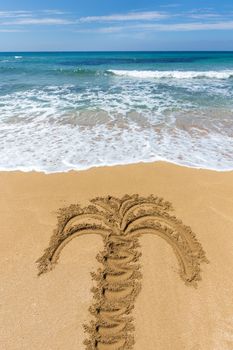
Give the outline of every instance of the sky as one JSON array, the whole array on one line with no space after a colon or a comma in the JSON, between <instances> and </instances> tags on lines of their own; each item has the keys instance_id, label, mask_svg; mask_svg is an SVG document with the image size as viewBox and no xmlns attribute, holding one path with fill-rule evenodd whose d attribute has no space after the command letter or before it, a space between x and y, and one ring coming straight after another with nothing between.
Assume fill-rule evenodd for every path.
<instances>
[{"instance_id":1,"label":"sky","mask_svg":"<svg viewBox=\"0 0 233 350\"><path fill-rule=\"evenodd\" d=\"M170 50L233 50L233 0L183 0L179 1L143 0L35 0L0 0L0 51L80 51L143 50L157 51Z\"/></svg>"}]
</instances>

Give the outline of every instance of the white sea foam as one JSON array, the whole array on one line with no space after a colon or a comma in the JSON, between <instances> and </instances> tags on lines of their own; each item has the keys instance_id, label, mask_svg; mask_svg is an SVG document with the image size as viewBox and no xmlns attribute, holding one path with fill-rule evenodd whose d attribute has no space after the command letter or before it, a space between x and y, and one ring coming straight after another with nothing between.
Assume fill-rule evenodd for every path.
<instances>
[{"instance_id":1,"label":"white sea foam","mask_svg":"<svg viewBox=\"0 0 233 350\"><path fill-rule=\"evenodd\" d=\"M76 91L74 85L50 86L5 94L0 98L0 170L11 170L56 172L74 169L84 169L96 166L123 164L164 160L182 165L219 170L228 170L233 169L233 112L232 107L219 107L219 98L225 98L227 92L231 98L233 93L231 88L227 89L223 82L208 85L211 92L211 106L201 108L199 102L200 94L206 86L198 83L190 99L190 90L194 86L187 80L183 81L179 80L179 86L182 95L178 94L179 89L173 89L173 83L157 85L152 81L137 81L116 79L106 90L99 86L88 86L84 89ZM197 92L197 101L193 98Z\"/></svg>"},{"instance_id":2,"label":"white sea foam","mask_svg":"<svg viewBox=\"0 0 233 350\"><path fill-rule=\"evenodd\" d=\"M20 56L14 56L15 59L22 59L24 57Z\"/></svg>"},{"instance_id":3,"label":"white sea foam","mask_svg":"<svg viewBox=\"0 0 233 350\"><path fill-rule=\"evenodd\" d=\"M2 132L5 140L0 161L0 168L7 170L19 170L28 171L32 170L48 172L67 171L73 169L84 169L95 166L99 166L164 160L188 166L221 170L228 170L233 169L232 153L233 149L230 137L222 137L216 133L194 137L183 130L176 129L173 134L169 128L161 133L159 129L153 128L143 129L133 122L130 127L123 129L114 125L111 129L103 125L83 128L78 126L64 125L41 125L31 122L26 128L19 124L13 128L5 128Z\"/></svg>"},{"instance_id":4,"label":"white sea foam","mask_svg":"<svg viewBox=\"0 0 233 350\"><path fill-rule=\"evenodd\" d=\"M113 75L121 76L137 78L152 79L152 78L157 79L167 78L182 79L207 78L210 79L226 79L233 78L233 70L211 71L180 71L176 70L172 71L152 71L148 70L143 71L133 70L108 70L108 72L115 74Z\"/></svg>"}]
</instances>

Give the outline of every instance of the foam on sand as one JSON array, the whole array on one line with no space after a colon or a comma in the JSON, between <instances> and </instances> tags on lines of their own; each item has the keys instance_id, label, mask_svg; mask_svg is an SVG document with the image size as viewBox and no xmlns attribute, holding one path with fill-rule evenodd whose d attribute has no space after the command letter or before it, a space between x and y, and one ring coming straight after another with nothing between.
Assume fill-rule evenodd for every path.
<instances>
[{"instance_id":1,"label":"foam on sand","mask_svg":"<svg viewBox=\"0 0 233 350\"><path fill-rule=\"evenodd\" d=\"M42 90L35 89L23 93L19 92L5 95L2 99L0 127L1 136L0 145L0 170L31 170L42 171L47 173L65 171L73 169L81 170L96 166L101 166L163 160L187 166L211 169L223 171L233 169L233 145L232 140L233 112L227 107L200 108L194 103L178 100L170 91L159 89L153 83L145 84L139 89L126 84L122 87L120 82L115 87L118 91L110 90L104 91L100 89L76 93L73 86L68 86L61 88L55 86ZM222 98L221 93L227 94L226 89L216 86L213 95L213 102L215 97ZM199 87L187 80L187 90L194 95ZM81 106L88 102L90 106L87 110ZM231 95L223 98L231 101Z\"/></svg>"}]
</instances>

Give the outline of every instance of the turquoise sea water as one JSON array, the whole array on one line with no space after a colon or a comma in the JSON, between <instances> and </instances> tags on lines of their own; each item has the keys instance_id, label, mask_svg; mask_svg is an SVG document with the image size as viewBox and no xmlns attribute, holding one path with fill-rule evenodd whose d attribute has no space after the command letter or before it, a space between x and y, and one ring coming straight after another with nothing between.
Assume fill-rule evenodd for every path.
<instances>
[{"instance_id":1,"label":"turquoise sea water","mask_svg":"<svg viewBox=\"0 0 233 350\"><path fill-rule=\"evenodd\" d=\"M0 169L9 170L35 170L48 172L65 171L72 169L83 169L93 166L133 163L143 161L165 160L183 165L220 170L233 169L233 52L74 52L58 53L0 53Z\"/></svg>"}]
</instances>

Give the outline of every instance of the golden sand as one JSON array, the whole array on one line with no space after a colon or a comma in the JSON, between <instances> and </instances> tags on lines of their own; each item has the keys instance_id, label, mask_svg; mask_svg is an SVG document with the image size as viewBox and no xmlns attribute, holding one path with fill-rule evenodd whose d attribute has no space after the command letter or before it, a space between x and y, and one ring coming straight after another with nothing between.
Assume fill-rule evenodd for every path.
<instances>
[{"instance_id":1,"label":"golden sand","mask_svg":"<svg viewBox=\"0 0 233 350\"><path fill-rule=\"evenodd\" d=\"M88 171L46 175L38 173L0 173L1 208L1 289L0 337L4 350L79 349L121 349L202 350L233 349L233 305L232 301L233 281L233 172L223 173L185 168L163 163L154 163L92 169ZM39 261L40 273L49 270L60 258L55 270L38 277L36 261L47 246L45 253ZM200 265L201 261L206 261L204 250L210 263ZM170 213L171 205L160 197L172 203L174 210ZM57 229L53 232L57 224L57 214L59 218Z\"/></svg>"}]
</instances>

